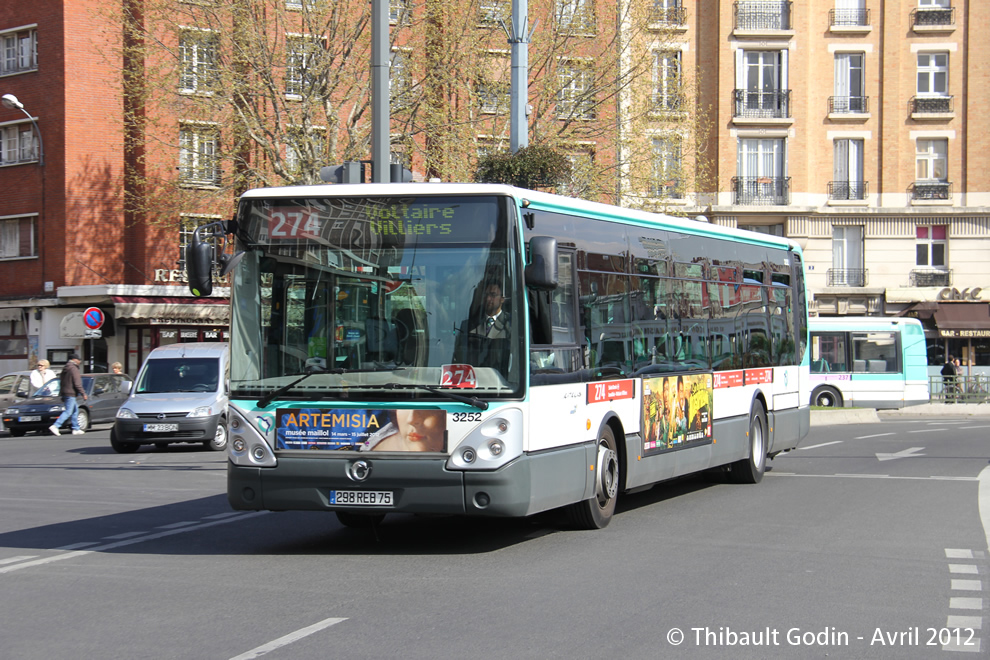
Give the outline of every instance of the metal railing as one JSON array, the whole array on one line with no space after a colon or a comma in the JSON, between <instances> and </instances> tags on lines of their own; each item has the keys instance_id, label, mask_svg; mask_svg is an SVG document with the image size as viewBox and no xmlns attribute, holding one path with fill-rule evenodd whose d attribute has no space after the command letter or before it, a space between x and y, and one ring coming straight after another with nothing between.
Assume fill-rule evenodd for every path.
<instances>
[{"instance_id":1,"label":"metal railing","mask_svg":"<svg viewBox=\"0 0 990 660\"><path fill-rule=\"evenodd\" d=\"M743 0L734 3L734 30L792 30L791 19L792 2L783 0Z\"/></svg>"},{"instance_id":2,"label":"metal railing","mask_svg":"<svg viewBox=\"0 0 990 660\"><path fill-rule=\"evenodd\" d=\"M735 107L735 116L747 118L790 118L789 100L790 90L757 91L742 89L734 89Z\"/></svg>"},{"instance_id":3,"label":"metal railing","mask_svg":"<svg viewBox=\"0 0 990 660\"><path fill-rule=\"evenodd\" d=\"M843 8L829 10L829 22L830 26L866 26L870 25L870 9L863 9Z\"/></svg>"},{"instance_id":4,"label":"metal railing","mask_svg":"<svg viewBox=\"0 0 990 660\"><path fill-rule=\"evenodd\" d=\"M865 96L830 96L828 99L828 114L865 113L869 112L869 97Z\"/></svg>"},{"instance_id":5,"label":"metal railing","mask_svg":"<svg viewBox=\"0 0 990 660\"><path fill-rule=\"evenodd\" d=\"M911 196L913 200L949 200L952 196L952 184L949 182L917 182L911 185Z\"/></svg>"},{"instance_id":6,"label":"metal railing","mask_svg":"<svg viewBox=\"0 0 990 660\"><path fill-rule=\"evenodd\" d=\"M827 192L829 200L865 200L868 195L868 182L860 181L830 181L827 185Z\"/></svg>"},{"instance_id":7,"label":"metal railing","mask_svg":"<svg viewBox=\"0 0 990 660\"><path fill-rule=\"evenodd\" d=\"M955 24L955 8L916 9L912 11L913 19L912 24L917 27L925 27L948 26Z\"/></svg>"},{"instance_id":8,"label":"metal railing","mask_svg":"<svg viewBox=\"0 0 990 660\"><path fill-rule=\"evenodd\" d=\"M926 287L931 286L944 287L952 285L952 269L941 270L921 269L910 271L909 276L910 286L917 287Z\"/></svg>"},{"instance_id":9,"label":"metal railing","mask_svg":"<svg viewBox=\"0 0 990 660\"><path fill-rule=\"evenodd\" d=\"M921 97L916 95L910 99L913 114L934 114L938 113L942 114L954 112L953 96Z\"/></svg>"},{"instance_id":10,"label":"metal railing","mask_svg":"<svg viewBox=\"0 0 990 660\"><path fill-rule=\"evenodd\" d=\"M683 95L676 93L668 93L654 92L651 96L651 102L650 111L656 113L675 112L679 112L683 110L683 105L685 100Z\"/></svg>"},{"instance_id":11,"label":"metal railing","mask_svg":"<svg viewBox=\"0 0 990 660\"><path fill-rule=\"evenodd\" d=\"M943 376L939 375L929 376L930 402L945 403L987 403L990 399L990 376L977 374L972 376Z\"/></svg>"},{"instance_id":12,"label":"metal railing","mask_svg":"<svg viewBox=\"0 0 990 660\"><path fill-rule=\"evenodd\" d=\"M732 177L732 185L735 199L733 204L740 205L774 205L785 206L789 204L790 177Z\"/></svg>"},{"instance_id":13,"label":"metal railing","mask_svg":"<svg viewBox=\"0 0 990 660\"><path fill-rule=\"evenodd\" d=\"M868 269L846 269L832 268L827 270L826 277L826 286L839 286L862 287L866 286L868 279Z\"/></svg>"},{"instance_id":14,"label":"metal railing","mask_svg":"<svg viewBox=\"0 0 990 660\"><path fill-rule=\"evenodd\" d=\"M679 4L675 6L662 7L659 3L655 3L650 12L649 23L653 25L684 25L686 17L684 8Z\"/></svg>"}]
</instances>

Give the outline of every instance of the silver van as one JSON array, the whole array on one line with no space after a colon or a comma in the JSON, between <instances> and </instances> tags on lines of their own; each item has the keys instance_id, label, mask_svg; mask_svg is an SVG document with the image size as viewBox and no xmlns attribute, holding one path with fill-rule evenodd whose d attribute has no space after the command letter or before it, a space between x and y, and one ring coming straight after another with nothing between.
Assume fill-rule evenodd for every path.
<instances>
[{"instance_id":1,"label":"silver van","mask_svg":"<svg viewBox=\"0 0 990 660\"><path fill-rule=\"evenodd\" d=\"M161 449L172 443L201 443L216 451L225 450L227 445L227 419L229 368L229 346L225 343L179 343L156 348L149 354L136 379L130 395L117 412L110 438L111 446L119 453L133 453L143 444L152 444Z\"/></svg>"}]
</instances>

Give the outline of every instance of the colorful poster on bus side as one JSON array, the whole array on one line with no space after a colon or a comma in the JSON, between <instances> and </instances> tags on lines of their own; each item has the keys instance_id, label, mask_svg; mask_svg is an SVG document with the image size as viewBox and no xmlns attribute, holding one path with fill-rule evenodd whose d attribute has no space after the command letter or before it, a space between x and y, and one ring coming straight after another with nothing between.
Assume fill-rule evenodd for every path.
<instances>
[{"instance_id":1,"label":"colorful poster on bus side","mask_svg":"<svg viewBox=\"0 0 990 660\"><path fill-rule=\"evenodd\" d=\"M712 438L712 418L713 378L711 373L699 374L685 374L643 379L643 407L642 411L643 449L644 455L710 442Z\"/></svg>"},{"instance_id":2,"label":"colorful poster on bus side","mask_svg":"<svg viewBox=\"0 0 990 660\"><path fill-rule=\"evenodd\" d=\"M446 452L446 411L435 409L341 409L307 408L295 409L279 408L276 413L276 440L278 449L374 451L415 452Z\"/></svg>"}]
</instances>

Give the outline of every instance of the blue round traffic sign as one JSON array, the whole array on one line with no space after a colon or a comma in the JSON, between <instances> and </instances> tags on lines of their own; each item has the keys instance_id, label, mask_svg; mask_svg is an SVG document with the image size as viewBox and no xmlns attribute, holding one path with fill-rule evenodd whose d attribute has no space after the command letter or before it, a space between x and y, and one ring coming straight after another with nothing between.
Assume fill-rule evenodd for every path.
<instances>
[{"instance_id":1,"label":"blue round traffic sign","mask_svg":"<svg viewBox=\"0 0 990 660\"><path fill-rule=\"evenodd\" d=\"M98 329L101 327L104 321L105 317L102 311L98 308L94 307L90 307L85 310L83 314L83 322L86 328L93 330Z\"/></svg>"}]
</instances>

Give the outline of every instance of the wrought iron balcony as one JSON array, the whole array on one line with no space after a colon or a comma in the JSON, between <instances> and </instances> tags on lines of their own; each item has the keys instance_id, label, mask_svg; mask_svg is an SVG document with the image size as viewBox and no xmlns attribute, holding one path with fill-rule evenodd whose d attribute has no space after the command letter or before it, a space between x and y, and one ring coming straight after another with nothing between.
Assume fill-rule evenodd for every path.
<instances>
[{"instance_id":1,"label":"wrought iron balcony","mask_svg":"<svg viewBox=\"0 0 990 660\"><path fill-rule=\"evenodd\" d=\"M946 8L916 9L912 11L913 19L913 25L916 27L943 27L955 25L955 8L950 7Z\"/></svg>"},{"instance_id":2,"label":"wrought iron balcony","mask_svg":"<svg viewBox=\"0 0 990 660\"><path fill-rule=\"evenodd\" d=\"M791 17L792 2L781 0L742 0L734 4L734 30L760 31L773 30L792 30Z\"/></svg>"},{"instance_id":3,"label":"wrought iron balcony","mask_svg":"<svg viewBox=\"0 0 990 660\"><path fill-rule=\"evenodd\" d=\"M754 91L737 88L734 92L735 102L735 117L750 118L790 118L789 100L790 90Z\"/></svg>"},{"instance_id":4,"label":"wrought iron balcony","mask_svg":"<svg viewBox=\"0 0 990 660\"><path fill-rule=\"evenodd\" d=\"M865 200L868 195L868 182L860 181L830 181L827 186L828 199L833 200Z\"/></svg>"},{"instance_id":5,"label":"wrought iron balcony","mask_svg":"<svg viewBox=\"0 0 990 660\"><path fill-rule=\"evenodd\" d=\"M952 285L952 269L939 270L929 269L918 269L910 271L910 286L917 287L944 287Z\"/></svg>"},{"instance_id":6,"label":"wrought iron balcony","mask_svg":"<svg viewBox=\"0 0 990 660\"><path fill-rule=\"evenodd\" d=\"M954 112L953 96L938 96L934 97L928 96L924 97L920 96L913 96L911 100L912 114L945 114Z\"/></svg>"},{"instance_id":7,"label":"wrought iron balcony","mask_svg":"<svg viewBox=\"0 0 990 660\"><path fill-rule=\"evenodd\" d=\"M789 197L790 177L732 177L732 185L735 198L734 205L764 205L785 206L789 204Z\"/></svg>"},{"instance_id":8,"label":"wrought iron balcony","mask_svg":"<svg viewBox=\"0 0 990 660\"><path fill-rule=\"evenodd\" d=\"M865 96L830 96L828 99L828 114L864 114L869 112L869 97Z\"/></svg>"},{"instance_id":9,"label":"wrought iron balcony","mask_svg":"<svg viewBox=\"0 0 990 660\"><path fill-rule=\"evenodd\" d=\"M652 25L661 25L665 26L684 25L686 14L683 6L679 3L674 6L663 7L660 2L655 2L650 11L649 23Z\"/></svg>"},{"instance_id":10,"label":"wrought iron balcony","mask_svg":"<svg viewBox=\"0 0 990 660\"><path fill-rule=\"evenodd\" d=\"M826 274L826 286L834 286L865 287L868 281L868 269L846 269L830 268Z\"/></svg>"},{"instance_id":11,"label":"wrought iron balcony","mask_svg":"<svg viewBox=\"0 0 990 660\"><path fill-rule=\"evenodd\" d=\"M923 181L921 182L915 182L911 187L912 200L949 200L952 196L951 182L931 181Z\"/></svg>"},{"instance_id":12,"label":"wrought iron balcony","mask_svg":"<svg viewBox=\"0 0 990 660\"><path fill-rule=\"evenodd\" d=\"M836 27L845 26L866 26L870 25L870 9L837 8L829 10L829 18L830 26Z\"/></svg>"}]
</instances>

